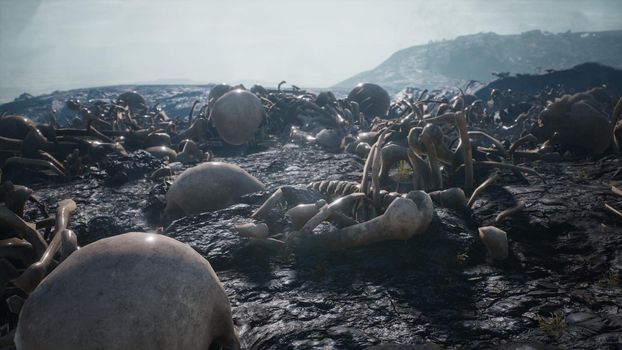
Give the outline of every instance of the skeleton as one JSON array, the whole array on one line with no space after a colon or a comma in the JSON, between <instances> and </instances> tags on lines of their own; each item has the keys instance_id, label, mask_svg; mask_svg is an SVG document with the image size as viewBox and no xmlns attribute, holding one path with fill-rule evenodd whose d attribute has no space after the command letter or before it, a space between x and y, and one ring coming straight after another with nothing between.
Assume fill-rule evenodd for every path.
<instances>
[{"instance_id":1,"label":"skeleton","mask_svg":"<svg viewBox=\"0 0 622 350\"><path fill-rule=\"evenodd\" d=\"M273 236L267 235L263 225L261 235L251 236L257 238L279 239L283 243L279 247L295 245L302 239L310 238L320 240L333 247L345 247L369 244L382 240L405 239L426 230L433 212L432 197L439 205L463 212L469 210L478 196L491 184L500 178L500 174L494 174L473 191L475 167L492 167L540 175L531 169L504 162L510 157L501 141L481 131L468 131L466 117L472 105L465 109L463 99L458 98L453 101L455 111L424 118L425 109L423 104L409 105L411 113L395 122L390 122L373 134L361 134L358 139L350 138L346 144L358 143L356 147L349 145L344 146L351 150L364 143L371 142L360 183L337 181L326 181L310 184L308 188L316 190L325 196L326 201L290 203L282 188L277 190L252 215L253 219L270 221L272 214L285 201L290 207L286 214L292 221L291 231ZM412 178L414 192L404 195L382 189L390 170L398 162L408 162L413 171ZM455 172L464 168L464 188L445 188L442 171L442 164ZM447 144L445 133L448 125L454 124L460 142L453 151ZM501 161L473 160L472 139L490 143L492 147L479 147L475 150L481 157L488 157ZM312 232L322 222L329 220L339 229L318 234ZM397 220L394 213L399 213L404 220L411 220L407 226L414 230L405 232L399 224L391 225ZM397 208L411 208L400 212ZM424 191L436 190L428 195ZM465 192L470 194L468 200Z\"/></svg>"},{"instance_id":2,"label":"skeleton","mask_svg":"<svg viewBox=\"0 0 622 350\"><path fill-rule=\"evenodd\" d=\"M0 267L0 287L3 295L20 298L17 289L29 295L25 303L12 311L21 313L14 340L18 349L41 349L47 347L90 348L94 329L83 332L79 329L101 326L101 322L120 323L110 315L120 315L127 320L122 310L133 297L145 307L135 311L146 322L145 328L127 327L104 327L108 335L100 333L99 345L111 346L119 341L121 332L130 330L141 346L149 341L168 342L184 349L190 348L189 343L206 347L215 342L227 349L239 349L239 342L232 323L228 300L220 282L207 261L187 246L166 237L155 234L136 233L105 239L79 250L75 233L68 228L70 216L77 208L72 199L60 200L55 216L48 216L45 207L40 208L45 218L32 224L23 219L24 205L29 201L38 204L30 189L5 182L0 187ZM182 293L178 296L193 306L193 314L179 318L178 300L163 305L161 296L155 297L152 306L146 303L145 287L156 280L148 271L155 271L164 282L172 284L164 290L196 288L195 292ZM141 338L137 330L150 331L154 313L142 314L140 310L154 310L163 310L159 317L175 317L175 323L180 325L175 334L162 334L161 330L147 338ZM102 282L101 275L126 276L127 286L119 288L114 283L107 285ZM145 257L163 264L155 269L134 262L145 261ZM57 314L64 311L65 316L52 322L42 321L47 317ZM80 310L95 308L86 312L65 313L81 302ZM114 260L137 259L132 263L110 262ZM116 242L111 250L106 248L107 240ZM79 290L80 297L68 296L63 292L72 293ZM160 276L168 269L172 273L167 279ZM106 302L93 302L103 296L110 299ZM184 286L180 281L191 281L192 285ZM153 252L143 254L152 246L156 246ZM155 293L164 289L147 287ZM13 338L9 340L2 346L11 346ZM186 337L175 339L185 332L189 332ZM39 231L52 229L48 235ZM131 290L132 284L141 291ZM123 296L115 296L114 292L121 292ZM109 313L115 307L119 308L117 312ZM131 272L127 270L127 266L134 266ZM141 283L130 282L142 278ZM114 270L120 266L125 266L122 270ZM127 249L123 253L116 248ZM73 335L62 333L69 330ZM70 345L62 342L69 339ZM164 337L160 341L154 337ZM155 254L159 259L153 260Z\"/></svg>"},{"instance_id":3,"label":"skeleton","mask_svg":"<svg viewBox=\"0 0 622 350\"><path fill-rule=\"evenodd\" d=\"M81 128L65 128L60 126L56 119L56 112L52 109L49 125L36 124L27 118L19 116L4 116L0 118L0 159L4 168L15 164L54 173L62 178L74 176L81 173L84 164L98 160L111 153L127 156L127 150L145 149L157 157L167 157L171 160L175 159L179 151L181 163L199 163L207 158L195 143L188 139L201 139L209 137L208 111L204 110L193 119L194 110L199 101L195 101L188 117L188 128L184 128L186 122L180 119L172 120L156 105L151 111L146 106L142 97L133 92L120 95L118 100L110 102L97 101L88 106L76 100L67 101L68 108L78 113L83 118L80 122ZM173 149L172 141L179 145L178 150ZM178 134L177 129L183 130Z\"/></svg>"},{"instance_id":4,"label":"skeleton","mask_svg":"<svg viewBox=\"0 0 622 350\"><path fill-rule=\"evenodd\" d=\"M11 281L13 285L25 292L30 293L46 275L50 269L63 260L77 249L77 240L75 234L67 228L71 213L76 210L76 205L70 198L59 202L56 216L51 221L47 218L39 223L32 224L25 221L22 216L24 204L32 197L32 191L22 186L16 186L6 182L2 185L5 189L3 205L0 205L0 228L13 237L2 240L0 247L3 254L0 258L10 258L20 260L25 271ZM37 229L41 227L49 227L49 222L53 222L54 228L50 235L42 235ZM58 252L58 261L55 260ZM47 241L44 236L48 236Z\"/></svg>"},{"instance_id":5,"label":"skeleton","mask_svg":"<svg viewBox=\"0 0 622 350\"><path fill-rule=\"evenodd\" d=\"M36 199L29 188L5 181L0 186L0 266L2 267L0 275L0 293L13 305L11 312L19 313L22 303L22 293L30 294L50 271L56 267L77 249L77 240L72 231L67 229L70 214L77 208L75 204L70 198L59 202L57 212L55 216L48 215L47 208ZM31 202L38 206L43 218L35 222L26 222L23 216L25 204ZM2 339L3 346L12 346L13 338L11 334L10 338Z\"/></svg>"}]
</instances>

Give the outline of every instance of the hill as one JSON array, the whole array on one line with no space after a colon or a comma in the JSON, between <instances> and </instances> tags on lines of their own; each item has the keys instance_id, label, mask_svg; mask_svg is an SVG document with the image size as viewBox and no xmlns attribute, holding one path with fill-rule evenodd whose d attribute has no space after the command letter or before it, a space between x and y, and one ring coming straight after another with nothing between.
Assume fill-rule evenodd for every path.
<instances>
[{"instance_id":1,"label":"hill","mask_svg":"<svg viewBox=\"0 0 622 350\"><path fill-rule=\"evenodd\" d=\"M567 33L554 34L537 30L515 35L500 35L493 33L483 33L461 36L453 40L448 40L419 45L404 49L395 53L377 67L369 71L360 73L335 85L334 88L350 88L360 82L373 82L381 85L390 90L398 90L408 86L427 88L437 88L447 86L462 86L469 80L488 82L494 79L492 72L523 73L540 73L550 69L558 70L567 69L585 62L595 62L616 68L622 68L622 31Z\"/></svg>"}]
</instances>

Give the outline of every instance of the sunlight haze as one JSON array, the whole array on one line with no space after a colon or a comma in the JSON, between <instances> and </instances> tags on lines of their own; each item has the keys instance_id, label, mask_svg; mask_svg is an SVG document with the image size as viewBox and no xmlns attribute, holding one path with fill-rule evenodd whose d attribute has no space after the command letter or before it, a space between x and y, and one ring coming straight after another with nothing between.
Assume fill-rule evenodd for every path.
<instances>
[{"instance_id":1,"label":"sunlight haze","mask_svg":"<svg viewBox=\"0 0 622 350\"><path fill-rule=\"evenodd\" d=\"M327 87L362 71L372 69L399 49L435 40L452 39L460 35L493 31L500 34L510 34L539 29L553 32L621 29L622 1L614 0L582 1L573 0L561 1L418 1L391 0L387 1L320 0L310 1L279 0L275 1L227 1L65 0L0 0L0 101L11 100L23 92L38 94L74 88L133 83L203 83L218 82L275 85L282 80L303 87Z\"/></svg>"}]
</instances>

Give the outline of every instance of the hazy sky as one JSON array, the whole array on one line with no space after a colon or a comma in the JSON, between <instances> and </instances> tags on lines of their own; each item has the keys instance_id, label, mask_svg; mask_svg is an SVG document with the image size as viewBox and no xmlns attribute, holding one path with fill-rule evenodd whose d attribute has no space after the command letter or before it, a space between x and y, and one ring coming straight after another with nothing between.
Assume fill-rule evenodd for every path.
<instances>
[{"instance_id":1,"label":"hazy sky","mask_svg":"<svg viewBox=\"0 0 622 350\"><path fill-rule=\"evenodd\" d=\"M304 87L327 87L362 71L375 67L397 50L432 40L451 39L459 35L492 31L503 34L539 29L555 32L622 29L622 0L496 0L421 0L300 0L251 1L247 0L214 1L208 0L0 0L0 101L10 100L23 92L38 94L60 89L127 83L184 80L199 82L258 82L273 86L282 80Z\"/></svg>"}]
</instances>

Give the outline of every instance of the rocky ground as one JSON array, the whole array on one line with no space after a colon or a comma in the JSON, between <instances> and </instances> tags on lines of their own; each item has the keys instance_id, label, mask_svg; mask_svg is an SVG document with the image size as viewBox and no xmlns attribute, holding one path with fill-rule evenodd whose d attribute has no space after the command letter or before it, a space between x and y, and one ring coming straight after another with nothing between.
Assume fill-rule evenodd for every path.
<instances>
[{"instance_id":1,"label":"rocky ground","mask_svg":"<svg viewBox=\"0 0 622 350\"><path fill-rule=\"evenodd\" d=\"M236 163L264 182L268 188L264 194L245 197L243 203L215 212L180 219L165 227L166 234L189 244L208 259L222 280L233 306L233 316L245 349L320 349L407 348L619 349L622 342L622 221L604 210L605 202L621 207L622 199L611 192L611 184L622 182L622 158L609 157L552 163L534 162L527 165L543 174L546 182L528 174L523 181L508 173L478 199L469 215L438 207L432 225L427 232L406 242L388 242L362 248L336 251L319 245L304 246L288 252L278 252L239 237L232 229L233 224L248 221L252 211L278 186L304 184L318 180L360 180L364 160L354 155L325 153L315 147L275 143L268 147L217 154L218 160ZM159 225L157 197L162 194L166 185L163 180L151 181L147 175L162 164L146 153L138 152L125 159L109 159L81 178L67 182L28 180L36 195L53 209L57 201L70 196L79 206L70 223L82 244L124 232L156 229ZM490 262L477 236L477 227L491 224L497 213L522 201L526 209L496 225L508 232L511 257L502 263ZM15 323L15 316L3 310L2 319Z\"/></svg>"}]
</instances>

